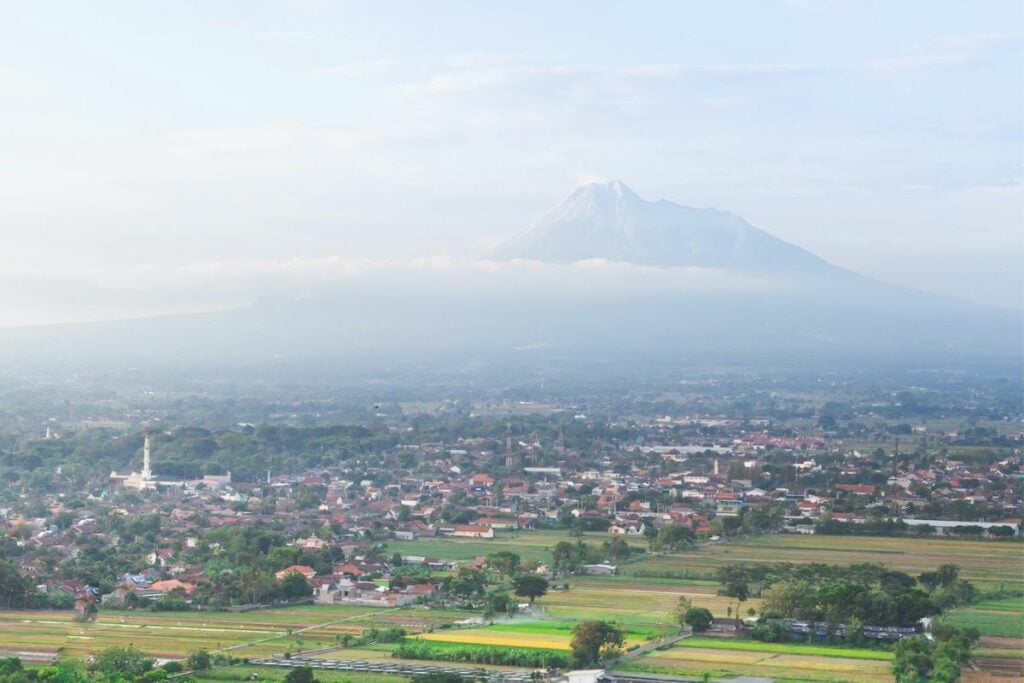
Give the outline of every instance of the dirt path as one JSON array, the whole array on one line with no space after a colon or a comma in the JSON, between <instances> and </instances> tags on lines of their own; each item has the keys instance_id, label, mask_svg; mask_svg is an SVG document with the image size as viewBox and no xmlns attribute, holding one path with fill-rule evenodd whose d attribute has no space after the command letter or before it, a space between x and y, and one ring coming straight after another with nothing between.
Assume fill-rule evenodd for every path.
<instances>
[{"instance_id":1,"label":"dirt path","mask_svg":"<svg viewBox=\"0 0 1024 683\"><path fill-rule=\"evenodd\" d=\"M692 635L692 631L688 629L687 630L674 635L658 639L629 651L607 664L608 668L613 668L613 667L663 647L669 647L681 640Z\"/></svg>"}]
</instances>

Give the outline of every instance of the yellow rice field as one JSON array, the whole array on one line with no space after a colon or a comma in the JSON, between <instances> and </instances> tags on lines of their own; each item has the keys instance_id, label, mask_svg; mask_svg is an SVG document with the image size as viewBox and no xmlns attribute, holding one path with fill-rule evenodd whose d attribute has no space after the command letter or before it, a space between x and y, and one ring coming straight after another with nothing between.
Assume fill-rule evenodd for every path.
<instances>
[{"instance_id":1,"label":"yellow rice field","mask_svg":"<svg viewBox=\"0 0 1024 683\"><path fill-rule=\"evenodd\" d=\"M707 670L716 674L770 676L786 680L823 681L845 681L853 683L883 683L892 680L889 662L817 656L718 650L701 648L673 648L666 651L654 653L631 662L629 668L668 674L698 674Z\"/></svg>"},{"instance_id":2,"label":"yellow rice field","mask_svg":"<svg viewBox=\"0 0 1024 683\"><path fill-rule=\"evenodd\" d=\"M529 634L527 633L463 630L465 631L438 632L419 635L419 639L431 641L464 644L497 646L559 650L570 650L570 636Z\"/></svg>"}]
</instances>

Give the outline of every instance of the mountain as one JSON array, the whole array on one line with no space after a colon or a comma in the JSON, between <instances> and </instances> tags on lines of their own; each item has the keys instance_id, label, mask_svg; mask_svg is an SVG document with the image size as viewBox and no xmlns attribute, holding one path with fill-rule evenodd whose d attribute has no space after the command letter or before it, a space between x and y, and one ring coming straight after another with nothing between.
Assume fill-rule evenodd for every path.
<instances>
[{"instance_id":1,"label":"mountain","mask_svg":"<svg viewBox=\"0 0 1024 683\"><path fill-rule=\"evenodd\" d=\"M579 187L563 202L546 213L534 224L495 250L491 256L499 260L520 259L559 263L598 259L654 266L697 267L754 272L819 273L837 269L808 251L773 236L729 212L683 206L663 199L655 202L646 201L616 179L606 183L593 183Z\"/></svg>"},{"instance_id":2,"label":"mountain","mask_svg":"<svg viewBox=\"0 0 1024 683\"><path fill-rule=\"evenodd\" d=\"M1021 371L1024 325L1021 312L981 306L878 282L831 265L807 251L776 238L729 213L643 200L620 182L584 186L526 230L493 253L494 259L447 269L397 267L361 273L300 300L270 299L233 311L100 323L0 330L0 375L16 376L28 368L124 367L133 372L159 367L173 368L180 376L249 364L253 379L272 368L303 366L314 373L340 366L388 368L396 382L410 369L444 379L453 367L487 367L498 373L524 374L544 366L545 376L578 371L579 378L603 373L627 378L644 368L669 375L672 367L744 367L855 368L992 367Z\"/></svg>"}]
</instances>

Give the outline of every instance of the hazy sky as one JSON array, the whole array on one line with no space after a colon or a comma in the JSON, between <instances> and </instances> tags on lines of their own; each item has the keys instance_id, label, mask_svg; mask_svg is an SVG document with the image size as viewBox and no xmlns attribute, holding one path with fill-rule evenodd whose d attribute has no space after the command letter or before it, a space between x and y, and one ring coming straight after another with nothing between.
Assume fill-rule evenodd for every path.
<instances>
[{"instance_id":1,"label":"hazy sky","mask_svg":"<svg viewBox=\"0 0 1024 683\"><path fill-rule=\"evenodd\" d=\"M322 273L432 256L469 261L522 228L584 181L618 177L644 197L726 209L833 262L880 279L1003 306L1023 306L1024 11L1020 2L551 2L337 2L301 0L290 2L58 2L0 1L0 325L75 320L235 305L297 279L315 283Z\"/></svg>"}]
</instances>

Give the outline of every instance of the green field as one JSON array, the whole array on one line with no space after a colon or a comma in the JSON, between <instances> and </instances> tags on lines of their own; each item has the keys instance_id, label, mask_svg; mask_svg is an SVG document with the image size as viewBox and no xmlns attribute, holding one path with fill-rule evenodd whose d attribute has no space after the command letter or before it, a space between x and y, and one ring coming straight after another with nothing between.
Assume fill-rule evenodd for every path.
<instances>
[{"instance_id":1,"label":"green field","mask_svg":"<svg viewBox=\"0 0 1024 683\"><path fill-rule=\"evenodd\" d=\"M674 647L642 656L623 665L620 670L675 675L698 676L708 673L715 677L756 676L770 677L778 683L801 681L876 683L891 682L890 661L816 654L794 654L760 650L726 649L716 642L714 647Z\"/></svg>"},{"instance_id":2,"label":"green field","mask_svg":"<svg viewBox=\"0 0 1024 683\"><path fill-rule=\"evenodd\" d=\"M576 621L524 621L520 622L509 622L490 625L477 630L488 631L494 631L506 633L520 633L540 635L570 635L576 624ZM627 636L637 640L641 640L656 637L660 634L658 629L640 626L627 626L626 631Z\"/></svg>"},{"instance_id":3,"label":"green field","mask_svg":"<svg viewBox=\"0 0 1024 683\"><path fill-rule=\"evenodd\" d=\"M760 600L754 598L740 604L736 599L717 596L717 587L706 583L697 584L686 581L655 581L633 578L624 580L620 577L580 577L571 579L569 591L551 591L537 602L554 618L563 620L596 619L619 621L633 629L645 628L659 633L666 629L673 630L671 612L680 596L686 596L695 606L708 608L717 615L726 616L728 607L739 608L745 613L747 609L759 607Z\"/></svg>"},{"instance_id":4,"label":"green field","mask_svg":"<svg viewBox=\"0 0 1024 683\"><path fill-rule=\"evenodd\" d=\"M689 552L672 555L645 556L620 566L621 576L560 578L536 604L545 617L469 628L441 628L480 614L420 608L387 609L347 606L306 606L238 613L212 612L133 612L102 609L96 624L72 623L69 611L0 611L0 652L28 651L82 657L113 645L133 645L158 658L180 658L199 648L223 651L237 658L255 658L337 645L344 634L356 634L372 626L401 626L413 633L425 633L436 647L510 647L566 651L574 624L582 619L606 619L623 624L630 645L677 630L671 612L680 595L720 616L756 610L761 602L755 598L742 602L717 595L717 584L707 579L721 566L739 562L818 562L842 565L874 561L915 575L950 561L962 566L962 575L985 591L999 586L1024 590L1024 546L1018 543L934 539L773 535L700 546ZM891 680L887 651L795 644L771 644L729 639L689 638L668 649L651 652L623 665L634 670L685 675L763 675L782 681L850 681L871 683ZM389 551L464 561L501 550L517 551L525 560L549 561L552 546L561 540L577 541L565 532L502 532L493 540L439 538L421 541L389 542ZM1020 658L1024 643L1024 597L989 599L945 616L956 625L977 627L983 635L981 656L1007 659ZM317 655L330 658L391 660L394 645L369 645ZM323 682L379 683L385 676L324 672ZM199 680L242 680L256 668L219 668ZM280 681L286 672L274 669L258 669L262 678ZM609 538L606 534L587 534L583 540L597 544ZM645 547L643 539L629 539L632 544Z\"/></svg>"},{"instance_id":5,"label":"green field","mask_svg":"<svg viewBox=\"0 0 1024 683\"><path fill-rule=\"evenodd\" d=\"M693 637L683 639L670 648L651 652L625 664L622 669L664 674L698 676L706 673L723 677L746 675L753 676L769 676L778 681L835 681L878 682L891 680L889 669L893 655L886 651L845 647L771 643L728 638Z\"/></svg>"},{"instance_id":6,"label":"green field","mask_svg":"<svg viewBox=\"0 0 1024 683\"><path fill-rule=\"evenodd\" d=\"M1013 672L1024 676L1024 598L1018 596L980 601L968 607L954 610L943 617L943 621L959 627L972 627L977 629L981 635L980 647L973 653L982 670L1004 673Z\"/></svg>"},{"instance_id":7,"label":"green field","mask_svg":"<svg viewBox=\"0 0 1024 683\"><path fill-rule=\"evenodd\" d=\"M1024 612L994 611L981 610L973 607L969 608L954 610L943 618L945 622L960 627L974 627L984 636L993 636L1011 638L1024 639Z\"/></svg>"},{"instance_id":8,"label":"green field","mask_svg":"<svg viewBox=\"0 0 1024 683\"><path fill-rule=\"evenodd\" d=\"M1018 596L1014 597L1009 597L983 600L976 602L971 605L972 609L984 610L1014 612L1024 613L1024 596Z\"/></svg>"},{"instance_id":9,"label":"green field","mask_svg":"<svg viewBox=\"0 0 1024 683\"><path fill-rule=\"evenodd\" d=\"M985 590L1002 586L1024 590L1024 544L1014 541L977 541L937 538L831 536L819 535L770 534L714 544L705 544L691 551L673 555L649 555L621 565L619 577L603 577L610 582L627 582L641 578L648 582L673 580L672 576L687 573L686 584L708 585L718 567L739 562L815 562L843 565L865 562L877 562L915 575L947 562L954 562L962 567L962 576ZM612 537L604 533L588 533L578 540L565 531L509 531L497 533L495 539L467 539L441 538L388 542L389 552L454 560L468 560L503 550L518 552L524 560L551 561L551 548L560 541L600 543ZM624 539L638 549L647 549L644 539L632 537Z\"/></svg>"},{"instance_id":10,"label":"green field","mask_svg":"<svg viewBox=\"0 0 1024 683\"><path fill-rule=\"evenodd\" d=\"M133 645L153 656L164 658L180 658L197 649L223 650L235 657L255 658L334 645L343 634L355 634L372 626L401 626L411 630L427 630L468 617L470 613L421 609L381 609L345 606L303 606L241 613L209 612L157 613L101 610L97 622L84 624L72 622L70 611L24 611L0 612L0 652L26 651L83 657L113 645Z\"/></svg>"},{"instance_id":11,"label":"green field","mask_svg":"<svg viewBox=\"0 0 1024 683\"><path fill-rule=\"evenodd\" d=\"M705 545L691 552L674 555L652 556L621 567L621 574L628 575L685 572L692 575L711 576L720 567L741 562L788 562L797 563L818 562L827 564L846 565L865 562L875 562L915 575L934 569L938 565L952 562L962 567L961 576L984 590L1002 586L1013 589L1024 589L1024 545L1018 542L946 540L905 537L871 537L773 534L764 536L744 538L725 543Z\"/></svg>"},{"instance_id":12,"label":"green field","mask_svg":"<svg viewBox=\"0 0 1024 683\"><path fill-rule=\"evenodd\" d=\"M535 531L499 531L493 539L467 539L447 537L409 541L388 540L388 552L398 552L405 556L418 556L449 560L469 560L504 550L518 553L524 561L535 561L548 562L552 560L551 550L560 541L575 542L579 540L597 545L614 537L605 533L587 533L581 538L572 537L568 531L539 530ZM647 543L644 538L620 537L637 548L647 549Z\"/></svg>"}]
</instances>

